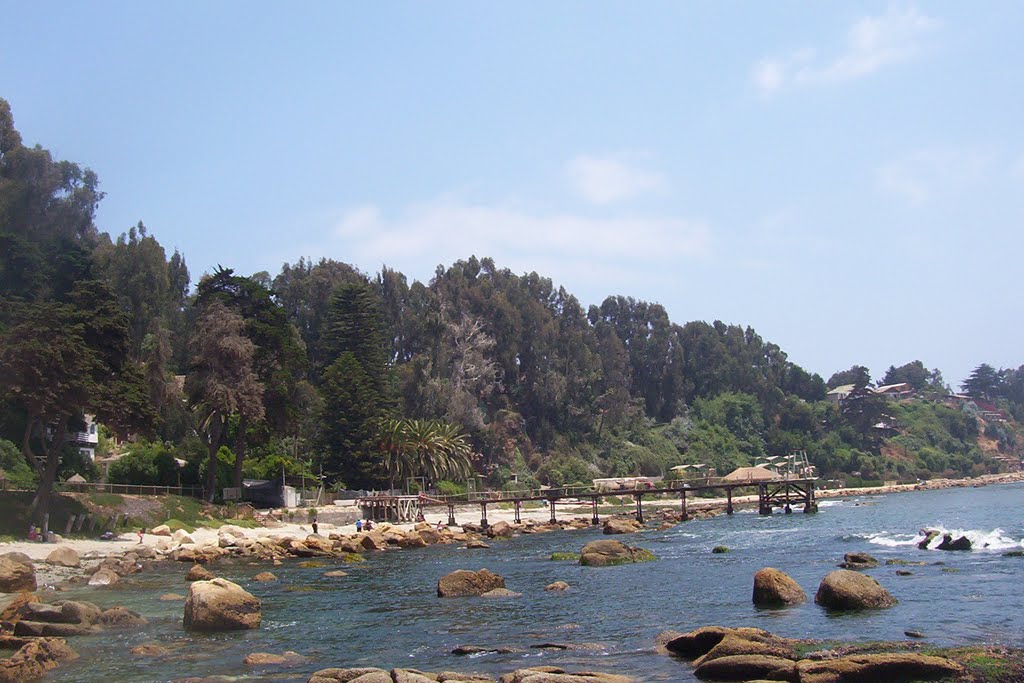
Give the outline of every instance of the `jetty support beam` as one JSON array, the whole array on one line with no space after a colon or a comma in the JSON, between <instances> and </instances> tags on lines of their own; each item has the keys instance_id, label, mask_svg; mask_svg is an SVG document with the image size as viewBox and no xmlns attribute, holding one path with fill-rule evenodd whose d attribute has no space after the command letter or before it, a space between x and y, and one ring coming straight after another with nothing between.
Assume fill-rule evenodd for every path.
<instances>
[{"instance_id":1,"label":"jetty support beam","mask_svg":"<svg viewBox=\"0 0 1024 683\"><path fill-rule=\"evenodd\" d=\"M550 498L548 501L550 512L550 524L556 524L557 522L556 517L555 500L554 498Z\"/></svg>"},{"instance_id":2,"label":"jetty support beam","mask_svg":"<svg viewBox=\"0 0 1024 683\"><path fill-rule=\"evenodd\" d=\"M452 527L457 525L455 520L454 511L454 507L455 507L453 503L448 503L448 519L447 526Z\"/></svg>"},{"instance_id":3,"label":"jetty support beam","mask_svg":"<svg viewBox=\"0 0 1024 683\"><path fill-rule=\"evenodd\" d=\"M598 507L598 501L597 497L592 497L592 518L591 523L595 526L599 524Z\"/></svg>"},{"instance_id":4,"label":"jetty support beam","mask_svg":"<svg viewBox=\"0 0 1024 683\"><path fill-rule=\"evenodd\" d=\"M682 521L688 521L689 519L687 505L687 499L686 495L687 493L684 489L681 493L681 517Z\"/></svg>"},{"instance_id":5,"label":"jetty support beam","mask_svg":"<svg viewBox=\"0 0 1024 683\"><path fill-rule=\"evenodd\" d=\"M642 506L642 493L635 493L636 507L636 518L639 523L643 524L644 520Z\"/></svg>"},{"instance_id":6,"label":"jetty support beam","mask_svg":"<svg viewBox=\"0 0 1024 683\"><path fill-rule=\"evenodd\" d=\"M521 523L521 507L522 503L519 499L514 502L514 521L517 525Z\"/></svg>"},{"instance_id":7,"label":"jetty support beam","mask_svg":"<svg viewBox=\"0 0 1024 683\"><path fill-rule=\"evenodd\" d=\"M480 502L481 512L481 521L480 525L482 529L487 529L489 525L487 519L487 502Z\"/></svg>"},{"instance_id":8,"label":"jetty support beam","mask_svg":"<svg viewBox=\"0 0 1024 683\"><path fill-rule=\"evenodd\" d=\"M732 487L726 488L727 498L727 507L726 509L727 515L732 515L734 512L732 498Z\"/></svg>"}]
</instances>

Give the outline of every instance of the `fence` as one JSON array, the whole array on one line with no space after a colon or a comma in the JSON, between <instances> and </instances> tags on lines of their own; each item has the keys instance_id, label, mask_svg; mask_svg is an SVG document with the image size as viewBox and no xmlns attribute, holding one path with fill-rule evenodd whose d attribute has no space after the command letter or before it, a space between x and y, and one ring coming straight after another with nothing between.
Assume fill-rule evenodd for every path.
<instances>
[{"instance_id":1,"label":"fence","mask_svg":"<svg viewBox=\"0 0 1024 683\"><path fill-rule=\"evenodd\" d=\"M203 489L198 487L161 486L80 482L63 482L58 485L59 490L66 492L91 493L105 493L135 495L176 495L203 499Z\"/></svg>"}]
</instances>

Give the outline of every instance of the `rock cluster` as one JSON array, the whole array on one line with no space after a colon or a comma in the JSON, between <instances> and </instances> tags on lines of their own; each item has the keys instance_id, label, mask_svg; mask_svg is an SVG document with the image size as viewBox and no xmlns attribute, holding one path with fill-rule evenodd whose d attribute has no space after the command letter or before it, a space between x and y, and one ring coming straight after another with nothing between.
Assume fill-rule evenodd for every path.
<instances>
[{"instance_id":1,"label":"rock cluster","mask_svg":"<svg viewBox=\"0 0 1024 683\"><path fill-rule=\"evenodd\" d=\"M122 628L144 625L148 622L138 614L122 607L115 607L104 610L93 603L81 601L60 601L50 604L40 602L34 594L24 594L15 599L1 615L3 622L18 637L69 637L97 633L109 628Z\"/></svg>"},{"instance_id":2,"label":"rock cluster","mask_svg":"<svg viewBox=\"0 0 1024 683\"><path fill-rule=\"evenodd\" d=\"M451 672L430 673L411 669L397 669L387 670L375 668L330 668L317 671L308 679L307 683L493 683L494 679L490 676L478 674ZM583 672L573 673L557 667L549 666L540 666L529 668L518 669L500 677L500 683L634 683L634 679L622 675L594 672Z\"/></svg>"},{"instance_id":3,"label":"rock cluster","mask_svg":"<svg viewBox=\"0 0 1024 683\"><path fill-rule=\"evenodd\" d=\"M65 640L58 638L25 638L13 636L0 635L0 650L15 651L8 657L0 658L0 683L19 683L40 678L48 671L58 666L61 662L78 658L77 653L67 645Z\"/></svg>"},{"instance_id":4,"label":"rock cluster","mask_svg":"<svg viewBox=\"0 0 1024 683\"><path fill-rule=\"evenodd\" d=\"M795 683L840 683L846 681L895 681L928 680L963 674L963 667L945 658L914 653L855 654L843 656L798 657L796 646L798 642L776 636L762 629L709 626L684 634L666 634L661 639L666 650L692 661L695 667L694 675L701 680L722 681L747 681L760 680L789 681Z\"/></svg>"}]
</instances>

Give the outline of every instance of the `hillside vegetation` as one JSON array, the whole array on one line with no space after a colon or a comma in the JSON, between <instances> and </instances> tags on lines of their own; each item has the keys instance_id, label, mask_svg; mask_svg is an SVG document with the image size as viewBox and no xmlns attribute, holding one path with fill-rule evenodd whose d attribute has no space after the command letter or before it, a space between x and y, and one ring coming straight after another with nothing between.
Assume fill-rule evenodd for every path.
<instances>
[{"instance_id":1,"label":"hillside vegetation","mask_svg":"<svg viewBox=\"0 0 1024 683\"><path fill-rule=\"evenodd\" d=\"M1024 368L998 370L982 363L962 386L975 400L953 399L941 373L916 360L890 368L879 384L907 383L902 399L875 395L867 369L856 365L826 380L791 361L783 350L748 327L715 321L672 322L661 305L618 295L586 308L569 292L537 273L516 274L486 258L471 257L439 268L425 284L386 267L374 275L331 259L305 260L245 277L223 267L192 284L183 254L168 253L141 222L114 239L93 223L102 194L94 172L22 144L7 103L0 99L0 437L0 465L11 483L38 487L32 514L45 511L53 483L77 471L92 479L100 473L67 442L88 413L102 423L101 456L113 452L114 437L129 440L109 469L111 481L205 486L210 498L245 477L322 474L328 486L358 488L398 487L415 477L456 489L471 477L493 487L585 483L598 476L661 475L684 463L709 465L721 474L771 455L804 451L822 476L869 480L974 474L996 470L1020 455ZM826 399L828 389L847 384L853 388L840 404Z\"/></svg>"}]
</instances>

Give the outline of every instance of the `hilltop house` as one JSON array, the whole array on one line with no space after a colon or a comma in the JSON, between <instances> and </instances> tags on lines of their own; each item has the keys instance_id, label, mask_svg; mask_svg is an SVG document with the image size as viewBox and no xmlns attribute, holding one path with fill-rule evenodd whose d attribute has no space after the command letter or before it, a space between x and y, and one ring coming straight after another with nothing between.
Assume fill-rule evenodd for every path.
<instances>
[{"instance_id":1,"label":"hilltop house","mask_svg":"<svg viewBox=\"0 0 1024 683\"><path fill-rule=\"evenodd\" d=\"M69 431L67 435L67 441L77 447L79 453L91 461L95 461L95 456L99 441L98 426L94 415L88 414L83 415L84 431Z\"/></svg>"},{"instance_id":2,"label":"hilltop house","mask_svg":"<svg viewBox=\"0 0 1024 683\"><path fill-rule=\"evenodd\" d=\"M854 384L847 384L836 387L827 393L827 399L840 406L853 390L855 386Z\"/></svg>"}]
</instances>

